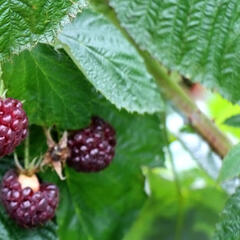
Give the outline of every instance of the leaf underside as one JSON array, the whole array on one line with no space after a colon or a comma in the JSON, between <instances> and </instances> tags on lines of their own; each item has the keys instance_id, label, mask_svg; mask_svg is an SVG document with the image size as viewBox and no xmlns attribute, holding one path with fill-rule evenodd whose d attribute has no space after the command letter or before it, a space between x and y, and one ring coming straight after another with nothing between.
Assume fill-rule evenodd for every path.
<instances>
[{"instance_id":1,"label":"leaf underside","mask_svg":"<svg viewBox=\"0 0 240 240\"><path fill-rule=\"evenodd\" d=\"M178 70L180 73L194 81L199 81L203 83L208 87L218 90L224 97L234 102L239 102L240 98L240 83L239 79L240 73L240 43L239 39L240 35L240 6L238 0L199 0L161 0L163 1L155 0L148 1L142 0L110 0L111 6L113 6L121 23L140 46L142 48L147 50L167 67L174 70Z\"/></svg>"}]
</instances>

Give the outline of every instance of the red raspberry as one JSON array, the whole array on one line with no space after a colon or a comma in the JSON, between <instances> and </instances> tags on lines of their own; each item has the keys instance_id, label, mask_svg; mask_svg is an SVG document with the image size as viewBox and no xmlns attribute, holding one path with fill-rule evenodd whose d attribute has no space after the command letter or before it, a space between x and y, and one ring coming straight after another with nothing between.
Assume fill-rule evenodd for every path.
<instances>
[{"instance_id":1,"label":"red raspberry","mask_svg":"<svg viewBox=\"0 0 240 240\"><path fill-rule=\"evenodd\" d=\"M50 219L54 217L56 208L57 208L59 196L59 192L57 186L53 184L39 184L37 177L34 175L30 177L22 174L18 175L14 170L9 170L3 178L1 185L1 199L4 206L6 210L12 219L16 221L20 226L27 228L36 226L44 223Z\"/></svg>"},{"instance_id":2,"label":"red raspberry","mask_svg":"<svg viewBox=\"0 0 240 240\"><path fill-rule=\"evenodd\" d=\"M5 99L1 98L0 101L0 157L1 157L10 153L24 140L27 135L28 131L27 129L28 127L28 119L22 107L22 103L16 99L8 98Z\"/></svg>"},{"instance_id":3,"label":"red raspberry","mask_svg":"<svg viewBox=\"0 0 240 240\"><path fill-rule=\"evenodd\" d=\"M75 132L69 137L68 142L68 146L70 150L70 156L67 161L68 165L73 168L77 171L88 172L96 172L101 170L107 167L113 159L115 152L116 139L115 138L115 131L112 126L111 126L103 120L97 117L93 117L90 126L84 129L79 130Z\"/></svg>"}]
</instances>

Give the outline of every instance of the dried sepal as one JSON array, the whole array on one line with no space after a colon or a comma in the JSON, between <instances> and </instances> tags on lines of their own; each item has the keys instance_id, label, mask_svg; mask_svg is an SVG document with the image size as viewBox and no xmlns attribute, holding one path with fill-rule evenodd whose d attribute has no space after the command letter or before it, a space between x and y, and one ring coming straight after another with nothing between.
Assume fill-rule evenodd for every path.
<instances>
[{"instance_id":1,"label":"dried sepal","mask_svg":"<svg viewBox=\"0 0 240 240\"><path fill-rule=\"evenodd\" d=\"M55 142L52 137L51 133L51 129L44 129L45 134L47 139L48 150L44 156L44 158L41 164L41 168L42 167L47 165L52 167L56 172L61 180L67 179L63 175L63 167L65 166L67 158L69 157L69 150L67 146L68 135L67 131L64 132L61 138L58 143Z\"/></svg>"}]
</instances>

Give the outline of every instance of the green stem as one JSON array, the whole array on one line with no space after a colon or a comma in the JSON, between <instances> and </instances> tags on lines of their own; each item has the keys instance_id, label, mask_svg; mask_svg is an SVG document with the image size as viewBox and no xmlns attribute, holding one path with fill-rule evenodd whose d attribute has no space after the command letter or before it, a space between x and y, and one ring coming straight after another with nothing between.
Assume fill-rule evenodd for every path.
<instances>
[{"instance_id":1,"label":"green stem","mask_svg":"<svg viewBox=\"0 0 240 240\"><path fill-rule=\"evenodd\" d=\"M173 155L171 150L170 147L169 137L167 128L166 123L166 116L164 116L164 132L167 149L167 155L168 155L172 170L176 187L177 194L178 200L178 213L176 225L175 238L173 239L178 240L180 240L182 236L182 232L184 220L183 209L183 199L181 187L181 183L178 175L174 161ZM165 112L166 114L166 109Z\"/></svg>"},{"instance_id":2,"label":"green stem","mask_svg":"<svg viewBox=\"0 0 240 240\"><path fill-rule=\"evenodd\" d=\"M174 178L176 185L177 192L179 197L183 196L182 195L181 190L181 186L179 178L177 172L173 157L172 152L170 149L169 135L168 132L166 124L166 109L165 112L163 119L163 131L165 139L165 144L167 148L167 155L168 155L172 170ZM164 114L160 115L163 116L163 115Z\"/></svg>"},{"instance_id":3,"label":"green stem","mask_svg":"<svg viewBox=\"0 0 240 240\"><path fill-rule=\"evenodd\" d=\"M27 136L25 140L24 156L24 165L25 169L28 169L29 167L30 162L29 159L29 136Z\"/></svg>"},{"instance_id":4,"label":"green stem","mask_svg":"<svg viewBox=\"0 0 240 240\"><path fill-rule=\"evenodd\" d=\"M141 55L143 56L146 65L149 71L155 78L161 90L165 97L171 101L173 105L183 113L188 119L190 123L201 136L208 142L211 147L217 154L223 158L228 152L231 148L232 144L229 140L216 126L207 116L201 112L197 106L182 88L175 82L169 76L163 68L159 63L159 62L152 58L148 52L141 51Z\"/></svg>"},{"instance_id":5,"label":"green stem","mask_svg":"<svg viewBox=\"0 0 240 240\"><path fill-rule=\"evenodd\" d=\"M7 90L5 90L3 78L2 80L2 68L0 63L0 97L2 98L6 98L6 96Z\"/></svg>"},{"instance_id":6,"label":"green stem","mask_svg":"<svg viewBox=\"0 0 240 240\"><path fill-rule=\"evenodd\" d=\"M200 135L208 142L211 147L219 156L223 158L229 151L232 147L232 144L229 140L203 112L201 112L193 100L189 96L183 88L171 78L164 67L154 58L146 51L142 51L136 43L128 33L121 25L117 17L115 11L106 4L107 0L100 2L97 0L91 0L92 6L102 13L111 20L111 21L122 33L136 49L142 57L149 72L155 79L163 96L171 102L179 111L185 115L191 124Z\"/></svg>"}]
</instances>

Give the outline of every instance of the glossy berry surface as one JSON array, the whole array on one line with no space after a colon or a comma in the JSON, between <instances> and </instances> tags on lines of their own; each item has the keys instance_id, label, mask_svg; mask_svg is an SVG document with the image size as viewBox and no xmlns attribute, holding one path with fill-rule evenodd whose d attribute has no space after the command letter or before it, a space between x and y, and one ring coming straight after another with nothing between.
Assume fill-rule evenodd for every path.
<instances>
[{"instance_id":1,"label":"glossy berry surface","mask_svg":"<svg viewBox=\"0 0 240 240\"><path fill-rule=\"evenodd\" d=\"M90 126L75 132L69 136L68 142L68 146L70 150L70 156L67 161L68 165L73 168L77 171L88 172L96 172L101 170L107 167L111 162L114 156L115 152L116 139L115 136L115 131L111 125L98 117L93 117Z\"/></svg>"},{"instance_id":2,"label":"glossy berry surface","mask_svg":"<svg viewBox=\"0 0 240 240\"><path fill-rule=\"evenodd\" d=\"M1 157L10 153L14 151L15 147L19 145L25 138L27 136L28 130L28 119L22 107L22 103L19 101L15 99L9 98L4 99L0 98L0 157Z\"/></svg>"},{"instance_id":3,"label":"glossy berry surface","mask_svg":"<svg viewBox=\"0 0 240 240\"><path fill-rule=\"evenodd\" d=\"M57 208L59 196L59 192L57 186L53 184L41 184L38 191L34 191L29 187L25 187L23 190L20 183L18 180L18 174L13 170L9 170L3 178L1 185L1 200L7 212L12 219L16 221L19 225L23 227L28 228L40 225L44 223L54 217L56 208Z\"/></svg>"}]
</instances>

